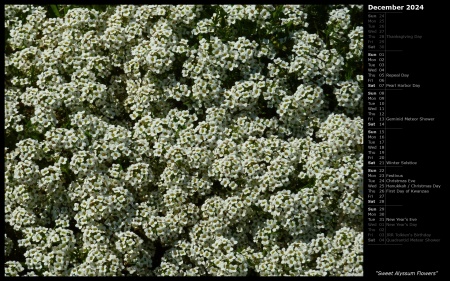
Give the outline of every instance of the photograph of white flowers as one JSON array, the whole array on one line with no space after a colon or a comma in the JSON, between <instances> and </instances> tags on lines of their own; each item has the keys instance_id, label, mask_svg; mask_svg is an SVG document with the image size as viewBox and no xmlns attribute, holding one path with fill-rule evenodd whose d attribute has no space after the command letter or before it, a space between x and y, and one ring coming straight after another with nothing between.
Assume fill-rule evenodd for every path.
<instances>
[{"instance_id":1,"label":"photograph of white flowers","mask_svg":"<svg viewBox=\"0 0 450 281\"><path fill-rule=\"evenodd\" d=\"M6 276L363 276L363 5L5 5L5 103L4 268Z\"/></svg>"}]
</instances>

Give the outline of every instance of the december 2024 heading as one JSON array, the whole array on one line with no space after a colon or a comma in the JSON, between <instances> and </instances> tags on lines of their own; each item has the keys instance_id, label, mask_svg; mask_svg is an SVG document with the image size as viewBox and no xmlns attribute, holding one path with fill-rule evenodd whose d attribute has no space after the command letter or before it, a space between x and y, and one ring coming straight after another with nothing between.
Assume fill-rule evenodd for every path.
<instances>
[{"instance_id":1,"label":"december 2024 heading","mask_svg":"<svg viewBox=\"0 0 450 281\"><path fill-rule=\"evenodd\" d=\"M413 10L424 10L424 5L368 5L368 10L377 11L394 11Z\"/></svg>"}]
</instances>

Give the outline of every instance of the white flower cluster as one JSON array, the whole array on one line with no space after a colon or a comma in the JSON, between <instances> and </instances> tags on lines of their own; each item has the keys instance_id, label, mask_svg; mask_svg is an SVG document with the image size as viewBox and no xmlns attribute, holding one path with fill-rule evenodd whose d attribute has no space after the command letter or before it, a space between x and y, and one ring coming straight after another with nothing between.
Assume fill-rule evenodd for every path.
<instances>
[{"instance_id":1,"label":"white flower cluster","mask_svg":"<svg viewBox=\"0 0 450 281\"><path fill-rule=\"evenodd\" d=\"M346 58L349 59L355 57L356 60L360 60L363 54L363 39L364 41L363 34L363 27L361 26L356 26L353 30L349 32L348 37L350 38L349 51L346 55Z\"/></svg>"},{"instance_id":2,"label":"white flower cluster","mask_svg":"<svg viewBox=\"0 0 450 281\"><path fill-rule=\"evenodd\" d=\"M362 165L363 161L362 78L362 6L355 5L266 5L126 5L85 7L69 6L5 5L5 275L10 276L343 276L362 275Z\"/></svg>"},{"instance_id":3,"label":"white flower cluster","mask_svg":"<svg viewBox=\"0 0 450 281\"><path fill-rule=\"evenodd\" d=\"M334 91L339 107L340 106L344 109L346 113L352 114L359 113L362 107L363 99L363 91L360 85L360 81L347 80L347 81L338 82L336 87Z\"/></svg>"},{"instance_id":4,"label":"white flower cluster","mask_svg":"<svg viewBox=\"0 0 450 281\"><path fill-rule=\"evenodd\" d=\"M337 44L344 40L347 34L351 24L350 8L346 7L334 9L330 12L330 16L327 24L331 29L330 36L332 37L331 44Z\"/></svg>"}]
</instances>

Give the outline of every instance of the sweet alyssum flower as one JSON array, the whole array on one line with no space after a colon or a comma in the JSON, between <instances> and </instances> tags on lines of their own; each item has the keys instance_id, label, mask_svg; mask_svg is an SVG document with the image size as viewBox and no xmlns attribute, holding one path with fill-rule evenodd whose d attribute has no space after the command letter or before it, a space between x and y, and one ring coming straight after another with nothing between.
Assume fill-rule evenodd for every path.
<instances>
[{"instance_id":1,"label":"sweet alyssum flower","mask_svg":"<svg viewBox=\"0 0 450 281\"><path fill-rule=\"evenodd\" d=\"M362 275L362 142L362 107L363 79L361 70L363 39L360 5L336 5L326 9L305 5L134 5L100 6L93 9L71 5L65 6L5 5L5 226L15 234L5 236L5 273L9 276L171 276L213 275L244 276L250 275L335 276ZM310 26L324 27L328 32L312 33ZM24 253L21 263L13 253Z\"/></svg>"}]
</instances>

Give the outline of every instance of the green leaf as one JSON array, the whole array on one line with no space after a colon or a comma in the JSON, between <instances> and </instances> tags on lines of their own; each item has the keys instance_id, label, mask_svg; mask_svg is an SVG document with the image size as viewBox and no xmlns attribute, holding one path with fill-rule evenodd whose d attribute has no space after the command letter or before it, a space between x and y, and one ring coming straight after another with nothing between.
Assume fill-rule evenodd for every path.
<instances>
[{"instance_id":1,"label":"green leaf","mask_svg":"<svg viewBox=\"0 0 450 281\"><path fill-rule=\"evenodd\" d=\"M57 17L61 17L57 7L57 5L50 5L50 6L54 13Z\"/></svg>"},{"instance_id":2,"label":"green leaf","mask_svg":"<svg viewBox=\"0 0 450 281\"><path fill-rule=\"evenodd\" d=\"M88 131L84 131L84 135L87 137L89 142L93 141L92 140L92 136Z\"/></svg>"},{"instance_id":3,"label":"green leaf","mask_svg":"<svg viewBox=\"0 0 450 281\"><path fill-rule=\"evenodd\" d=\"M289 28L293 25L293 21L290 21L286 24L287 28Z\"/></svg>"}]
</instances>

